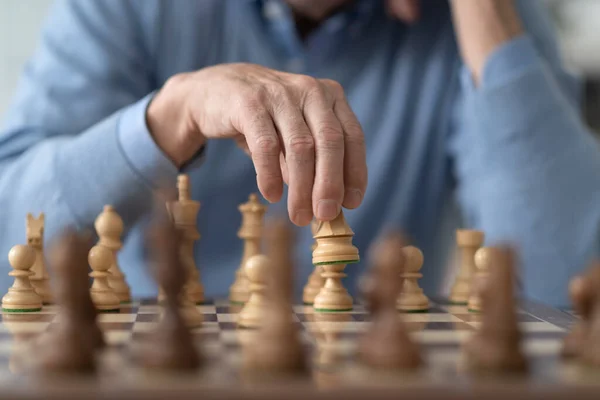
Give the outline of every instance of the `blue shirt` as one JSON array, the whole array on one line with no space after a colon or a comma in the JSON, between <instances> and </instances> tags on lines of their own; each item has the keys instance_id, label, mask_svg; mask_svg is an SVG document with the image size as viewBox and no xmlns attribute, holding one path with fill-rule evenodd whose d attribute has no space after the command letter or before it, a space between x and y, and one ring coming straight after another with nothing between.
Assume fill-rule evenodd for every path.
<instances>
[{"instance_id":1,"label":"blue shirt","mask_svg":"<svg viewBox=\"0 0 600 400\"><path fill-rule=\"evenodd\" d=\"M387 16L382 1L359 1L349 11L333 16L303 42L298 38L289 8L281 1L187 0L137 0L93 1L61 0L53 7L35 54L25 68L17 92L0 133L0 253L6 254L11 246L25 241L25 213L46 212L46 242L66 225L91 226L105 204L113 204L124 219L127 233L119 261L136 296L148 296L156 293L143 248L143 232L157 175L175 180L178 171L153 142L145 122L145 109L154 92L172 75L220 63L243 62L340 81L366 135L369 186L360 209L345 212L364 261L347 267L347 287L354 289L354 279L366 268L370 243L386 228L401 228L426 255L421 284L428 295L437 295L445 278L444 268L454 241L453 230L460 226L484 230L487 245L510 241L519 247L522 288L527 296L556 305L566 305L568 278L582 270L597 252L600 211L600 152L578 114L577 84L563 69L548 18L537 1L519 1L519 9L528 33L498 48L488 60L481 85L475 88L459 57L447 2L424 1L421 21L409 26ZM235 236L241 220L236 207L257 189L252 162L230 140L209 142L204 157L186 168L193 184L193 197L203 204L197 221L202 237L194 248L207 296L226 295L241 257L241 241ZM298 228L297 266L299 288L311 272L310 231ZM2 258L2 291L10 284L8 262ZM270 212L284 211L285 201L270 207Z\"/></svg>"}]
</instances>

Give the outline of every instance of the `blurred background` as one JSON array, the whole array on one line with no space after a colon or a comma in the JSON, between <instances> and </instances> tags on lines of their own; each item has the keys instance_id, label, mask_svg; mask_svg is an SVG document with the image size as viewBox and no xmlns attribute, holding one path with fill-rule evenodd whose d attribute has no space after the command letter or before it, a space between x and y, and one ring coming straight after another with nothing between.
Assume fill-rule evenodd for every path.
<instances>
[{"instance_id":1,"label":"blurred background","mask_svg":"<svg viewBox=\"0 0 600 400\"><path fill-rule=\"evenodd\" d=\"M557 27L564 57L570 67L585 80L585 106L584 111L589 124L600 132L600 28L600 0L542 0L549 9ZM0 0L0 119L2 119L15 88L18 77L23 65L34 49L43 20L53 0Z\"/></svg>"}]
</instances>

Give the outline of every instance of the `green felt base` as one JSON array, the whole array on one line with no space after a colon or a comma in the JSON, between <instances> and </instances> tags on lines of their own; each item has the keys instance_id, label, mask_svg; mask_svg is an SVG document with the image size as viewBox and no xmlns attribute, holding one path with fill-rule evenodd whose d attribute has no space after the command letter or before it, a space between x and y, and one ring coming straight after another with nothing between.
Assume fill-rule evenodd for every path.
<instances>
[{"instance_id":1,"label":"green felt base","mask_svg":"<svg viewBox=\"0 0 600 400\"><path fill-rule=\"evenodd\" d=\"M314 263L313 265L317 266L318 265L326 265L343 264L348 264L357 263L361 260L353 260L345 261L341 260L343 261L328 262Z\"/></svg>"},{"instance_id":2,"label":"green felt base","mask_svg":"<svg viewBox=\"0 0 600 400\"><path fill-rule=\"evenodd\" d=\"M120 304L125 305L132 304L132 301L128 300L130 301L121 301Z\"/></svg>"},{"instance_id":3,"label":"green felt base","mask_svg":"<svg viewBox=\"0 0 600 400\"><path fill-rule=\"evenodd\" d=\"M36 312L41 311L42 308L28 309L8 309L2 308L2 312L11 313L23 313Z\"/></svg>"},{"instance_id":4,"label":"green felt base","mask_svg":"<svg viewBox=\"0 0 600 400\"><path fill-rule=\"evenodd\" d=\"M480 314L481 312L479 310L475 310L470 308L467 310L471 313L476 314Z\"/></svg>"},{"instance_id":5,"label":"green felt base","mask_svg":"<svg viewBox=\"0 0 600 400\"><path fill-rule=\"evenodd\" d=\"M452 305L463 306L468 304L468 302L456 302L450 301L449 304Z\"/></svg>"},{"instance_id":6,"label":"green felt base","mask_svg":"<svg viewBox=\"0 0 600 400\"><path fill-rule=\"evenodd\" d=\"M120 309L112 309L108 310L98 310L99 313L119 313L120 311Z\"/></svg>"},{"instance_id":7,"label":"green felt base","mask_svg":"<svg viewBox=\"0 0 600 400\"><path fill-rule=\"evenodd\" d=\"M308 306L313 306L314 303L303 302L303 305Z\"/></svg>"},{"instance_id":8,"label":"green felt base","mask_svg":"<svg viewBox=\"0 0 600 400\"><path fill-rule=\"evenodd\" d=\"M341 312L345 312L352 311L352 308L344 309L328 309L314 308L314 311L317 312L334 313Z\"/></svg>"},{"instance_id":9,"label":"green felt base","mask_svg":"<svg viewBox=\"0 0 600 400\"><path fill-rule=\"evenodd\" d=\"M231 301L230 302L231 305L242 306L246 303L243 302Z\"/></svg>"},{"instance_id":10,"label":"green felt base","mask_svg":"<svg viewBox=\"0 0 600 400\"><path fill-rule=\"evenodd\" d=\"M401 312L406 313L413 314L417 314L428 313L429 311L429 309L423 309L421 310L400 310Z\"/></svg>"}]
</instances>

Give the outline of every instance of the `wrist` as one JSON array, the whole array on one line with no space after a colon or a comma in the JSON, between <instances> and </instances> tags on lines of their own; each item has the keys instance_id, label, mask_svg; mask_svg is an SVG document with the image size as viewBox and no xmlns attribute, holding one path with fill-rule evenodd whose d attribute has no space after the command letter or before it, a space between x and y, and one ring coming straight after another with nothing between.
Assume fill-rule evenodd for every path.
<instances>
[{"instance_id":1,"label":"wrist","mask_svg":"<svg viewBox=\"0 0 600 400\"><path fill-rule=\"evenodd\" d=\"M204 145L206 139L196 129L186 106L186 94L185 85L180 84L183 78L177 76L170 79L151 101L146 110L146 122L150 133L157 145L163 152L179 169L192 159Z\"/></svg>"}]
</instances>

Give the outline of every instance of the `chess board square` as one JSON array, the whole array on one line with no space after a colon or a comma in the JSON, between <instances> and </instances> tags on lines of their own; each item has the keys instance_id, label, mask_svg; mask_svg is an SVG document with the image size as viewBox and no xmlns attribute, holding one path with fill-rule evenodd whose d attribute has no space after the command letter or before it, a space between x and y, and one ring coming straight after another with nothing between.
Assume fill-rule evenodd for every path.
<instances>
[{"instance_id":1,"label":"chess board square","mask_svg":"<svg viewBox=\"0 0 600 400\"><path fill-rule=\"evenodd\" d=\"M216 314L216 306L212 305L203 305L205 304L197 306L196 307L200 313L207 314Z\"/></svg>"},{"instance_id":2,"label":"chess board square","mask_svg":"<svg viewBox=\"0 0 600 400\"><path fill-rule=\"evenodd\" d=\"M124 323L133 322L137 319L135 314L122 314L106 313L102 313L97 316L97 320L99 323L106 322L119 322Z\"/></svg>"},{"instance_id":3,"label":"chess board square","mask_svg":"<svg viewBox=\"0 0 600 400\"><path fill-rule=\"evenodd\" d=\"M471 312L468 312L463 314L452 314L456 317L465 322L480 322L483 314ZM517 313L517 321L521 323L522 322L544 322L528 313Z\"/></svg>"},{"instance_id":4,"label":"chess board square","mask_svg":"<svg viewBox=\"0 0 600 400\"><path fill-rule=\"evenodd\" d=\"M119 310L119 314L135 314L138 312L139 308L138 306L126 305L121 305L121 306Z\"/></svg>"},{"instance_id":5,"label":"chess board square","mask_svg":"<svg viewBox=\"0 0 600 400\"><path fill-rule=\"evenodd\" d=\"M124 331L130 331L134 327L134 323L132 322L99 322L98 324L101 329L106 332L107 331L117 331L115 330Z\"/></svg>"},{"instance_id":6,"label":"chess board square","mask_svg":"<svg viewBox=\"0 0 600 400\"><path fill-rule=\"evenodd\" d=\"M346 323L348 322L305 322L303 324L306 330L317 333L331 332L335 333L340 332L362 332L366 330L369 324L364 322Z\"/></svg>"},{"instance_id":7,"label":"chess board square","mask_svg":"<svg viewBox=\"0 0 600 400\"><path fill-rule=\"evenodd\" d=\"M432 343L449 343L460 344L471 336L474 330L428 330L423 331L416 331L411 333L411 335L417 342L428 345Z\"/></svg>"},{"instance_id":8,"label":"chess board square","mask_svg":"<svg viewBox=\"0 0 600 400\"><path fill-rule=\"evenodd\" d=\"M138 314L149 314L147 313L154 314L160 314L161 311L159 306L157 305L141 305L138 310Z\"/></svg>"},{"instance_id":9,"label":"chess board square","mask_svg":"<svg viewBox=\"0 0 600 400\"><path fill-rule=\"evenodd\" d=\"M234 330L237 328L237 324L234 322L220 322L218 323L221 330Z\"/></svg>"},{"instance_id":10,"label":"chess board square","mask_svg":"<svg viewBox=\"0 0 600 400\"><path fill-rule=\"evenodd\" d=\"M445 313L412 313L408 314L403 314L402 317L403 321L408 322L444 322L448 323L453 322L464 322L460 318L454 315Z\"/></svg>"},{"instance_id":11,"label":"chess board square","mask_svg":"<svg viewBox=\"0 0 600 400\"><path fill-rule=\"evenodd\" d=\"M217 314L214 314L207 313L203 314L203 320L205 323L208 322L216 322L218 321L217 316Z\"/></svg>"},{"instance_id":12,"label":"chess board square","mask_svg":"<svg viewBox=\"0 0 600 400\"><path fill-rule=\"evenodd\" d=\"M565 337L566 333L566 331L527 331L529 332L524 332L524 336L528 339L548 339L561 340Z\"/></svg>"},{"instance_id":13,"label":"chess board square","mask_svg":"<svg viewBox=\"0 0 600 400\"><path fill-rule=\"evenodd\" d=\"M137 314L135 321L138 322L154 322L154 323L158 322L160 318L160 314L153 314L147 313L149 314Z\"/></svg>"},{"instance_id":14,"label":"chess board square","mask_svg":"<svg viewBox=\"0 0 600 400\"><path fill-rule=\"evenodd\" d=\"M216 313L219 314L236 314L240 312L242 308L241 306L233 305L227 305L225 306L216 306Z\"/></svg>"},{"instance_id":15,"label":"chess board square","mask_svg":"<svg viewBox=\"0 0 600 400\"><path fill-rule=\"evenodd\" d=\"M560 350L562 347L562 341L559 339L541 339L537 338L533 340L525 339L523 346L524 352L530 356L554 355L559 354Z\"/></svg>"},{"instance_id":16,"label":"chess board square","mask_svg":"<svg viewBox=\"0 0 600 400\"><path fill-rule=\"evenodd\" d=\"M219 323L217 322L205 322L199 327L195 328L191 330L192 333L196 333L215 332L219 332L220 330Z\"/></svg>"},{"instance_id":17,"label":"chess board square","mask_svg":"<svg viewBox=\"0 0 600 400\"><path fill-rule=\"evenodd\" d=\"M154 330L156 326L156 323L152 322L140 322L136 321L133 325L132 331L135 332L150 332Z\"/></svg>"},{"instance_id":18,"label":"chess board square","mask_svg":"<svg viewBox=\"0 0 600 400\"><path fill-rule=\"evenodd\" d=\"M220 322L234 322L234 324L237 320L237 314L218 313L218 314L215 315L217 321Z\"/></svg>"}]
</instances>

